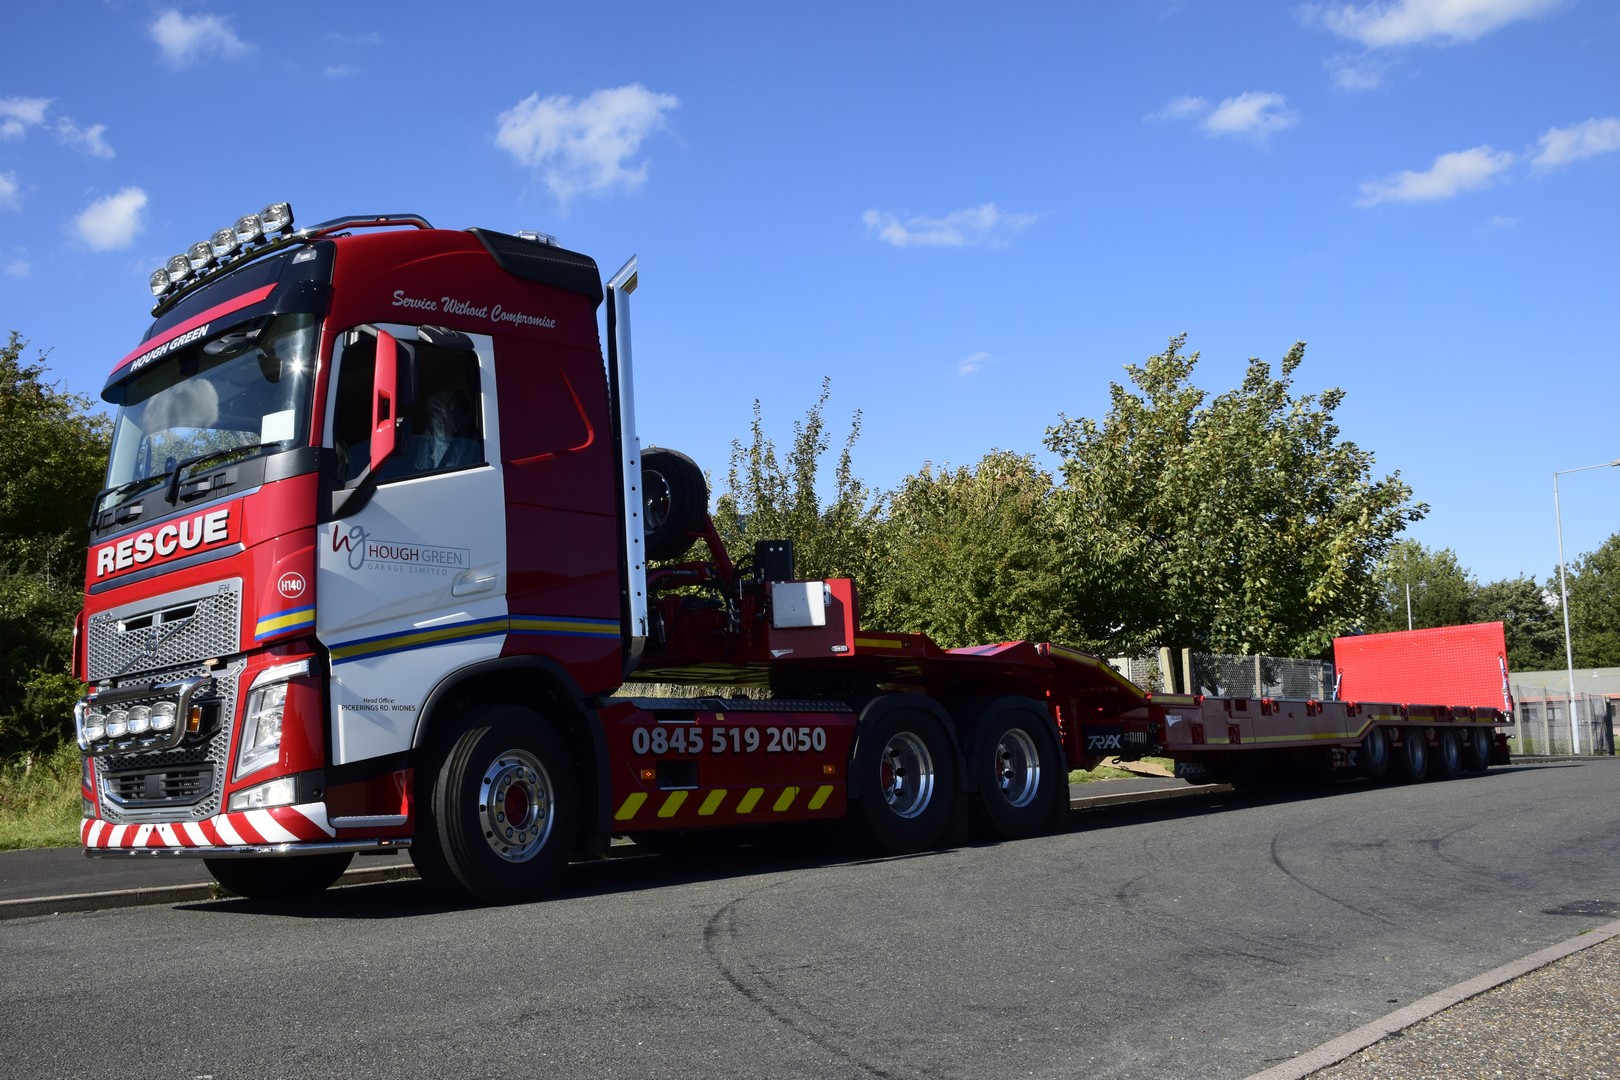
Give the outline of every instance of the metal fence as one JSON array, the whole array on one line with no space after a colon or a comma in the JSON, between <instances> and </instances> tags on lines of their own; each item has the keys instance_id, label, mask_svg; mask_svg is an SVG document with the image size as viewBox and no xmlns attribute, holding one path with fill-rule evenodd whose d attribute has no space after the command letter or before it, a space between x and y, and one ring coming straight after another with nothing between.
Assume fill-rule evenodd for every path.
<instances>
[{"instance_id":1,"label":"metal fence","mask_svg":"<svg viewBox=\"0 0 1620 1080\"><path fill-rule=\"evenodd\" d=\"M1514 711L1514 753L1522 755L1568 755L1574 751L1574 736L1578 734L1579 754L1613 754L1615 737L1609 701L1600 695L1577 694L1573 701L1573 732L1571 720L1571 700L1566 690L1561 692L1553 688L1513 685Z\"/></svg>"},{"instance_id":2,"label":"metal fence","mask_svg":"<svg viewBox=\"0 0 1620 1080\"><path fill-rule=\"evenodd\" d=\"M1331 700L1335 686L1334 665L1322 661L1254 655L1244 656L1161 650L1157 656L1111 658L1110 663L1130 680L1150 691L1173 691L1219 697L1252 697L1301 700Z\"/></svg>"}]
</instances>

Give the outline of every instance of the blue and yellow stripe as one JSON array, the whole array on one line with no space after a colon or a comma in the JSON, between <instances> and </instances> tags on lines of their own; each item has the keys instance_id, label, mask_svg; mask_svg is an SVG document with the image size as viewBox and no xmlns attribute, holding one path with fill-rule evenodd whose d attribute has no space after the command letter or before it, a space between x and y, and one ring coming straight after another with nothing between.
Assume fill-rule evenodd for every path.
<instances>
[{"instance_id":1,"label":"blue and yellow stripe","mask_svg":"<svg viewBox=\"0 0 1620 1080\"><path fill-rule=\"evenodd\" d=\"M258 619L255 628L255 640L259 641L289 633L312 628L315 623L315 605L307 605L302 607L284 610Z\"/></svg>"},{"instance_id":2,"label":"blue and yellow stripe","mask_svg":"<svg viewBox=\"0 0 1620 1080\"><path fill-rule=\"evenodd\" d=\"M330 650L333 664L340 664L424 648L513 633L604 638L617 638L620 633L618 621L612 620L558 616L512 615L462 621L357 639L333 645Z\"/></svg>"}]
</instances>

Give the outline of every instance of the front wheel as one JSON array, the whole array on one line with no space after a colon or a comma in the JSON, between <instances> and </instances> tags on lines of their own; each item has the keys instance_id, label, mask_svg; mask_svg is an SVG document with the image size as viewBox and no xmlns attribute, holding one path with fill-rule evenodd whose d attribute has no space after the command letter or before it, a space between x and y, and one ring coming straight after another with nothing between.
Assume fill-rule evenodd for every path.
<instances>
[{"instance_id":1,"label":"front wheel","mask_svg":"<svg viewBox=\"0 0 1620 1080\"><path fill-rule=\"evenodd\" d=\"M571 756L561 737L541 716L517 706L497 706L483 710L438 759L427 801L427 819L418 826L418 837L411 850L422 875L437 891L485 902L504 903L534 898L550 888L564 872L579 824Z\"/></svg>"},{"instance_id":2,"label":"front wheel","mask_svg":"<svg viewBox=\"0 0 1620 1080\"><path fill-rule=\"evenodd\" d=\"M352 861L353 853L327 853L314 855L278 857L205 859L204 864L212 876L230 893L250 899L286 899L312 895L321 892L336 882Z\"/></svg>"},{"instance_id":3,"label":"front wheel","mask_svg":"<svg viewBox=\"0 0 1620 1080\"><path fill-rule=\"evenodd\" d=\"M882 716L859 736L853 771L860 784L856 818L864 833L879 847L897 855L923 851L937 842L948 820L956 794L956 773L952 748L936 721L924 712L908 709L898 709Z\"/></svg>"},{"instance_id":4,"label":"front wheel","mask_svg":"<svg viewBox=\"0 0 1620 1080\"><path fill-rule=\"evenodd\" d=\"M978 800L991 827L1003 839L1023 839L1036 835L1052 813L1052 802L1059 783L1056 757L1041 716L1021 709L1006 709L984 720L970 752L968 767L978 787Z\"/></svg>"}]
</instances>

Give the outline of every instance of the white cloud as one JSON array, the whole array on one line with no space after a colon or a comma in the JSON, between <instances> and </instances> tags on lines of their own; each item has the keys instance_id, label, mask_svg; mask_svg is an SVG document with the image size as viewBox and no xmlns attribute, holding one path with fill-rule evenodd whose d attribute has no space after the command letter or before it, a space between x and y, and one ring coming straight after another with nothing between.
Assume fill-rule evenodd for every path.
<instances>
[{"instance_id":1,"label":"white cloud","mask_svg":"<svg viewBox=\"0 0 1620 1080\"><path fill-rule=\"evenodd\" d=\"M74 219L74 231L92 250L107 251L128 248L144 227L144 212L148 202L147 194L139 188L131 187L94 202Z\"/></svg>"},{"instance_id":2,"label":"white cloud","mask_svg":"<svg viewBox=\"0 0 1620 1080\"><path fill-rule=\"evenodd\" d=\"M80 128L69 118L59 118L56 123L56 133L63 143L79 148L94 157L110 159L115 156L115 152L104 138L107 128L105 124L97 124L87 128Z\"/></svg>"},{"instance_id":3,"label":"white cloud","mask_svg":"<svg viewBox=\"0 0 1620 1080\"><path fill-rule=\"evenodd\" d=\"M1202 97L1183 95L1170 100L1163 109L1149 115L1146 119L1152 121L1193 119L1204 115L1209 107L1207 101Z\"/></svg>"},{"instance_id":4,"label":"white cloud","mask_svg":"<svg viewBox=\"0 0 1620 1080\"><path fill-rule=\"evenodd\" d=\"M324 66L323 77L330 79L342 79L356 76L362 73L363 69L358 66L349 64L337 64Z\"/></svg>"},{"instance_id":5,"label":"white cloud","mask_svg":"<svg viewBox=\"0 0 1620 1080\"><path fill-rule=\"evenodd\" d=\"M1531 161L1537 169L1555 168L1605 153L1620 151L1620 118L1609 117L1589 120L1568 127L1550 129L1540 138L1540 150Z\"/></svg>"},{"instance_id":6,"label":"white cloud","mask_svg":"<svg viewBox=\"0 0 1620 1080\"><path fill-rule=\"evenodd\" d=\"M537 169L548 189L561 202L580 194L595 194L616 188L635 189L645 182L649 165L644 161L632 164L647 137L664 127L665 115L680 104L673 95L654 93L637 83L612 89L598 90L579 102L567 95L531 96L497 116L496 144L521 164Z\"/></svg>"},{"instance_id":7,"label":"white cloud","mask_svg":"<svg viewBox=\"0 0 1620 1080\"><path fill-rule=\"evenodd\" d=\"M158 45L165 60L174 67L183 67L205 57L233 58L247 53L252 49L234 33L226 19L213 15L186 16L171 8L162 14L149 26L149 34Z\"/></svg>"},{"instance_id":8,"label":"white cloud","mask_svg":"<svg viewBox=\"0 0 1620 1080\"><path fill-rule=\"evenodd\" d=\"M1359 92L1375 89L1382 85L1392 66L1388 59L1368 54L1354 56L1344 54L1327 58L1324 62L1335 85L1341 90L1349 92Z\"/></svg>"},{"instance_id":9,"label":"white cloud","mask_svg":"<svg viewBox=\"0 0 1620 1080\"><path fill-rule=\"evenodd\" d=\"M14 97L12 98L0 98L0 138L9 139L21 137L28 127L37 126L42 124L51 99Z\"/></svg>"},{"instance_id":10,"label":"white cloud","mask_svg":"<svg viewBox=\"0 0 1620 1080\"><path fill-rule=\"evenodd\" d=\"M1265 141L1270 135L1296 125L1299 119L1298 113L1288 109L1283 95L1268 92L1250 91L1233 98L1225 99L1204 118L1202 128L1212 136L1231 136Z\"/></svg>"},{"instance_id":11,"label":"white cloud","mask_svg":"<svg viewBox=\"0 0 1620 1080\"><path fill-rule=\"evenodd\" d=\"M1313 5L1305 9L1307 16L1333 32L1372 48L1398 47L1438 40L1447 44L1474 41L1488 33L1519 20L1539 17L1560 5L1563 0L1377 0L1367 3L1346 3Z\"/></svg>"},{"instance_id":12,"label":"white cloud","mask_svg":"<svg viewBox=\"0 0 1620 1080\"><path fill-rule=\"evenodd\" d=\"M1364 182L1356 206L1368 207L1385 202L1412 202L1448 199L1462 193L1488 187L1498 175L1513 165L1517 159L1513 153L1495 151L1488 145L1439 155L1428 170L1422 172L1404 171L1392 174L1380 180Z\"/></svg>"},{"instance_id":13,"label":"white cloud","mask_svg":"<svg viewBox=\"0 0 1620 1080\"><path fill-rule=\"evenodd\" d=\"M31 275L31 266L27 260L26 253L22 249L18 249L21 253L7 261L3 271L9 276L17 278L25 278Z\"/></svg>"},{"instance_id":14,"label":"white cloud","mask_svg":"<svg viewBox=\"0 0 1620 1080\"><path fill-rule=\"evenodd\" d=\"M921 246L954 247L1005 247L1011 238L1037 220L1038 215L1031 213L1006 213L991 202L981 206L954 211L942 217L911 216L903 220L893 213L867 209L862 219L869 233L896 247Z\"/></svg>"},{"instance_id":15,"label":"white cloud","mask_svg":"<svg viewBox=\"0 0 1620 1080\"><path fill-rule=\"evenodd\" d=\"M960 375L966 377L976 374L987 366L995 362L997 358L989 352L980 351L966 357L958 362L957 369Z\"/></svg>"},{"instance_id":16,"label":"white cloud","mask_svg":"<svg viewBox=\"0 0 1620 1080\"><path fill-rule=\"evenodd\" d=\"M20 207L20 202L18 198L19 188L15 173L0 173L0 208L16 209Z\"/></svg>"}]
</instances>

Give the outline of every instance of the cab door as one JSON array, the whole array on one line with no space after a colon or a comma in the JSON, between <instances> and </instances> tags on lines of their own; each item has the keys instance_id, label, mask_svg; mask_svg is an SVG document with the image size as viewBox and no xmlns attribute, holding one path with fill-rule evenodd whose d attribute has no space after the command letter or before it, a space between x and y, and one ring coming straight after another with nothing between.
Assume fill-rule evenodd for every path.
<instances>
[{"instance_id":1,"label":"cab door","mask_svg":"<svg viewBox=\"0 0 1620 1080\"><path fill-rule=\"evenodd\" d=\"M427 695L446 672L500 655L507 631L506 530L491 338L434 328L390 324L352 329L335 346L324 439L338 465L333 519L319 527L315 631L330 655L334 763L341 764L408 750ZM373 453L373 443L387 442L392 432L392 453Z\"/></svg>"}]
</instances>

